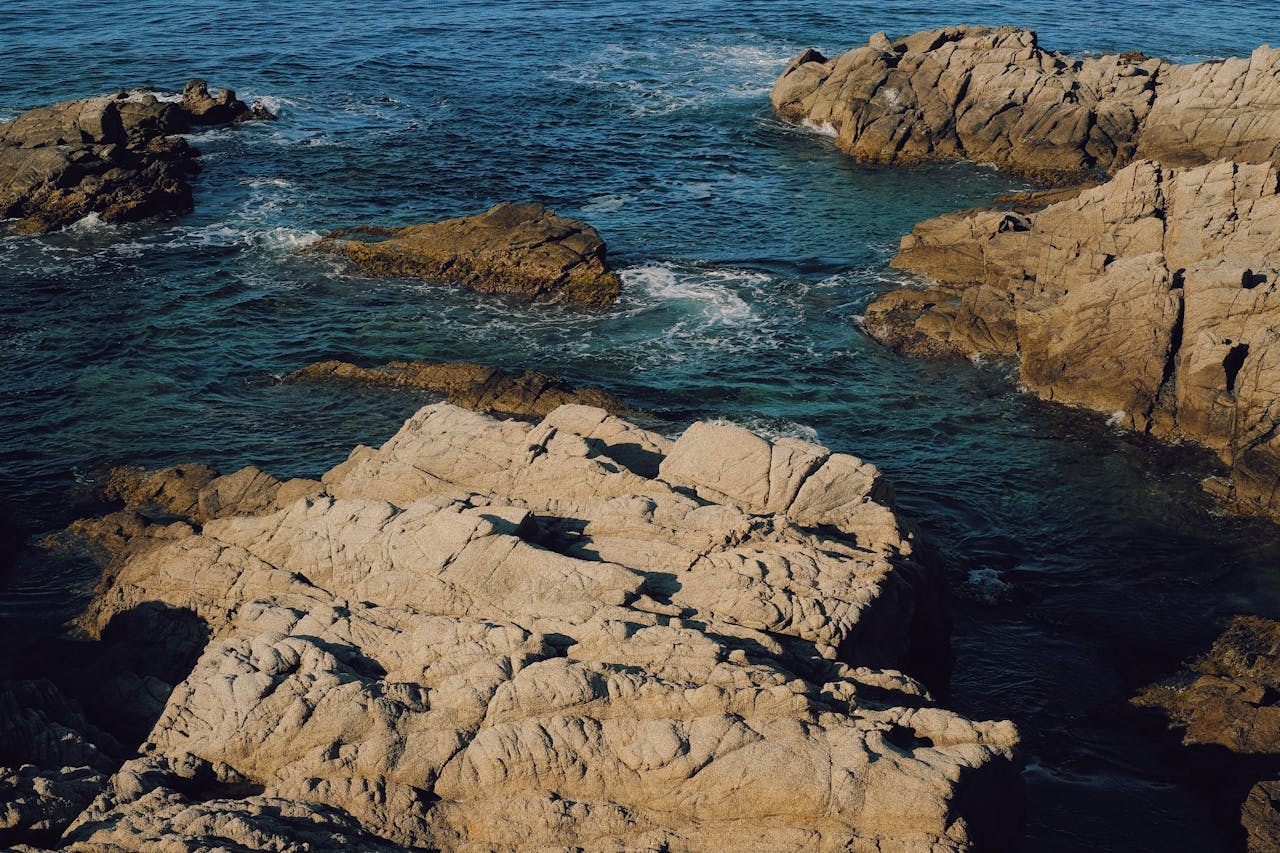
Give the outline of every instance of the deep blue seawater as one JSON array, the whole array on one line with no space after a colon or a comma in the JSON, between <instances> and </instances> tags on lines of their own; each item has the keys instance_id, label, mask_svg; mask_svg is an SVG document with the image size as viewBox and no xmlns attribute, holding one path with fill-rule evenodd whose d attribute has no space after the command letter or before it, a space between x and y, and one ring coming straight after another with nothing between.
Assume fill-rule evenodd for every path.
<instances>
[{"instance_id":1,"label":"deep blue seawater","mask_svg":"<svg viewBox=\"0 0 1280 853\"><path fill-rule=\"evenodd\" d=\"M1156 734L1129 726L1117 710L1134 690L1205 647L1236 611L1280 616L1280 527L1217 516L1198 488L1213 460L1108 428L1102 417L1042 404L1018 392L1010 365L909 361L886 352L859 333L855 320L871 297L902 282L885 268L899 237L924 217L982 203L1020 183L969 163L891 170L855 166L825 139L777 122L766 99L771 81L804 46L838 53L885 29L893 36L953 23L1019 24L1037 29L1045 46L1080 53L1134 49L1185 60L1237 55L1280 37L1280 7L1271 2L847 2L655 0L622 3L417 0L398 4L131 0L5 0L0 11L0 119L44 103L135 87L175 90L194 75L268 101L281 120L193 136L204 156L195 213L172 221L113 228L89 221L41 238L0 238L0 510L37 537L91 508L84 498L105 465L205 461L225 471L252 462L280 476L318 475L358 443L381 443L424 399L414 394L278 384L278 376L316 360L459 359L548 370L621 393L673 433L695 418L724 418L765 432L800 435L875 461L895 481L902 503L944 552L955 603L953 706L972 716L1016 719L1028 744L1028 850L1221 850L1231 839L1209 805L1212 783L1198 783ZM367 220L394 226L479 211L500 200L538 200L598 226L627 285L621 302L603 316L516 305L407 281L370 280L300 250L324 230ZM0 620L5 634L46 632L82 607L94 572L27 553L0 582Z\"/></svg>"}]
</instances>

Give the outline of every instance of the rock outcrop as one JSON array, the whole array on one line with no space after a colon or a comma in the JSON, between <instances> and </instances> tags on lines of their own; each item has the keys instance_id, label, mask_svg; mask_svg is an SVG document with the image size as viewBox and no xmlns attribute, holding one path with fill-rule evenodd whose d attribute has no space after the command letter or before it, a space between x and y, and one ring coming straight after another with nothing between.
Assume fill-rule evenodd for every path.
<instances>
[{"instance_id":1,"label":"rock outcrop","mask_svg":"<svg viewBox=\"0 0 1280 853\"><path fill-rule=\"evenodd\" d=\"M195 151L178 135L198 125L220 124L272 117L262 106L248 107L227 89L211 97L203 80L191 80L180 102L161 101L150 93L128 93L65 102L29 111L0 126L0 219L16 218L19 231L34 233L63 227L92 213L107 222L132 221L153 216L185 212L194 205L189 179L198 169Z\"/></svg>"},{"instance_id":2,"label":"rock outcrop","mask_svg":"<svg viewBox=\"0 0 1280 853\"><path fill-rule=\"evenodd\" d=\"M1215 450L1231 469L1231 481L1216 486L1242 510L1271 515L1280 514L1280 443L1275 403L1280 393L1280 349L1273 346L1280 328L1280 253L1274 236L1280 219L1277 171L1271 164L1245 165L1227 162L1182 170L1142 161L1125 168L1109 182L1031 214L993 209L953 214L926 221L905 238L893 265L936 281L930 289L890 291L868 307L863 323L871 335L908 353L927 355L990 353L1020 356L1022 384L1044 398L1113 414L1124 425L1168 439L1196 441Z\"/></svg>"},{"instance_id":3,"label":"rock outcrop","mask_svg":"<svg viewBox=\"0 0 1280 853\"><path fill-rule=\"evenodd\" d=\"M421 278L429 281L454 284L480 292L503 294L523 300L558 300L584 308L606 308L618 298L622 282L606 263L606 246L596 230L582 221L559 216L540 205L502 203L481 214L402 228L363 226L335 231L315 245L317 250L335 253L350 259L370 275Z\"/></svg>"},{"instance_id":4,"label":"rock outcrop","mask_svg":"<svg viewBox=\"0 0 1280 853\"><path fill-rule=\"evenodd\" d=\"M629 408L623 400L597 387L574 388L559 377L536 371L523 371L516 375L497 368L468 363L442 363L417 360L392 362L375 368L363 368L348 362L330 360L316 363L286 376L284 382L334 381L360 386L420 390L439 394L456 406L487 414L530 419L542 418L563 405L577 404L596 407L615 415L628 413Z\"/></svg>"},{"instance_id":5,"label":"rock outcrop","mask_svg":"<svg viewBox=\"0 0 1280 853\"><path fill-rule=\"evenodd\" d=\"M1246 756L1273 756L1271 771L1275 772L1275 759L1280 759L1280 623L1259 617L1237 616L1205 657L1191 664L1185 672L1169 682L1149 687L1133 701L1137 706L1159 710L1167 716L1171 725L1183 731L1183 744L1194 747L1215 747ZM1240 813L1250 852L1274 851L1280 844L1280 780L1264 780L1252 785ZM1246 778L1246 786L1258 777ZM1252 772L1246 764L1241 772Z\"/></svg>"},{"instance_id":6,"label":"rock outcrop","mask_svg":"<svg viewBox=\"0 0 1280 853\"><path fill-rule=\"evenodd\" d=\"M322 478L324 491L283 506L211 519L185 537L138 546L102 584L80 623L91 638L143 607L185 614L209 630L209 642L167 700L137 757L125 762L61 837L71 850L236 847L352 846L363 849L1007 849L1017 843L1020 785L1011 723L970 721L935 706L923 684L902 672L939 653L945 629L938 569L900 521L878 470L853 457L794 439L765 440L737 427L697 423L674 442L593 408L565 405L532 427L439 404L422 409L382 448L360 447ZM145 486L137 495L184 492Z\"/></svg>"},{"instance_id":7,"label":"rock outcrop","mask_svg":"<svg viewBox=\"0 0 1280 853\"><path fill-rule=\"evenodd\" d=\"M1042 49L1034 32L1013 28L955 27L923 32L893 42L880 32L866 45L830 60L811 49L799 54L774 85L771 100L782 117L830 130L841 149L866 162L893 164L962 159L990 163L1012 173L1047 182L1074 182L1095 172L1114 173L1139 157L1178 167L1201 165L1220 158L1255 163L1275 161L1280 150L1280 51L1262 47L1248 57L1183 66L1135 53L1078 58Z\"/></svg>"}]
</instances>

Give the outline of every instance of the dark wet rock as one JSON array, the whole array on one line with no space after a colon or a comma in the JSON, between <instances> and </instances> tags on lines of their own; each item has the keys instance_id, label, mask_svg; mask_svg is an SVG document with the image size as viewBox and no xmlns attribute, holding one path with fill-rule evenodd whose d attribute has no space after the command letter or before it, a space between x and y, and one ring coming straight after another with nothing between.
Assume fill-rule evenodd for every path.
<instances>
[{"instance_id":1,"label":"dark wet rock","mask_svg":"<svg viewBox=\"0 0 1280 853\"><path fill-rule=\"evenodd\" d=\"M612 414L624 414L630 410L625 402L605 390L592 387L574 388L557 376L535 371L525 371L515 374L497 368L468 363L439 363L415 360L391 362L381 367L365 368L343 361L328 361L316 363L285 377L285 382L318 381L335 381L361 386L398 388L429 391L441 395L452 404L483 413L532 419L544 417L562 405L579 404L600 408Z\"/></svg>"},{"instance_id":2,"label":"dark wet rock","mask_svg":"<svg viewBox=\"0 0 1280 853\"><path fill-rule=\"evenodd\" d=\"M1171 680L1148 687L1133 700L1135 705L1161 712L1182 735L1182 744L1195 750L1203 769L1224 791L1238 790L1234 802L1238 805L1240 793L1248 789L1240 815L1249 851L1273 851L1280 848L1280 780L1256 781L1259 773L1275 774L1280 753L1280 622L1253 616L1237 616L1208 652ZM1259 763L1257 756L1268 756L1271 761ZM1227 755L1241 756L1233 762Z\"/></svg>"},{"instance_id":3,"label":"dark wet rock","mask_svg":"<svg viewBox=\"0 0 1280 853\"><path fill-rule=\"evenodd\" d=\"M781 116L831 130L839 147L862 161L891 164L963 159L994 164L1005 170L1043 182L1076 182L1097 172L1113 173L1138 158L1158 159L1170 166L1198 166L1223 157L1249 163L1274 162L1280 149L1280 52L1263 46L1247 57L1182 66L1134 52L1081 59L1043 49L1032 31L1016 28L954 27L917 33L892 42L880 32L865 45L832 60L810 49L798 56L775 83L771 98Z\"/></svg>"},{"instance_id":4,"label":"dark wet rock","mask_svg":"<svg viewBox=\"0 0 1280 853\"><path fill-rule=\"evenodd\" d=\"M58 229L93 213L106 222L120 222L189 211L194 203L189 179L198 169L195 151L178 135L194 125L228 123L271 116L260 106L248 107L226 89L211 97L202 81L191 81L181 104L168 103L146 93L129 93L70 101L33 109L0 126L0 218L18 219L17 230L32 233Z\"/></svg>"},{"instance_id":5,"label":"dark wet rock","mask_svg":"<svg viewBox=\"0 0 1280 853\"><path fill-rule=\"evenodd\" d=\"M892 291L873 302L865 312L864 326L873 337L905 353L926 356L992 354L1019 358L1022 385L1043 398L1107 413L1122 425L1170 440L1199 442L1215 451L1230 468L1231 479L1216 484L1216 492L1241 512L1280 515L1280 347L1276 346L1280 312L1280 253L1271 234L1280 212L1276 167L1225 162L1179 170L1142 160L1122 170L1105 184L1075 193L1038 210L992 209L949 214L921 223L904 240L892 265L931 279L929 288Z\"/></svg>"},{"instance_id":6,"label":"dark wet rock","mask_svg":"<svg viewBox=\"0 0 1280 853\"><path fill-rule=\"evenodd\" d=\"M538 204L508 204L504 202L481 214L402 228L364 226L336 231L317 243L315 248L347 257L370 275L420 278L464 287L484 293L500 293L524 300L557 300L585 308L606 308L618 298L622 281L607 265L605 244L595 229L581 221L560 216Z\"/></svg>"}]
</instances>

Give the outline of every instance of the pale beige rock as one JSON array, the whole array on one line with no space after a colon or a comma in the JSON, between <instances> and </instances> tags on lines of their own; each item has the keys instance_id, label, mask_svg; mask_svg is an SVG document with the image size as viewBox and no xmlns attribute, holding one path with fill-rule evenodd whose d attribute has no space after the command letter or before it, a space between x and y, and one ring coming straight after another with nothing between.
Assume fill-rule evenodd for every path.
<instances>
[{"instance_id":1,"label":"pale beige rock","mask_svg":"<svg viewBox=\"0 0 1280 853\"><path fill-rule=\"evenodd\" d=\"M1171 169L1145 160L1121 170L1110 182L1030 214L990 210L948 215L922 223L904 240L893 265L931 278L938 284L924 291L897 291L878 300L865 311L865 328L880 340L915 354L974 353L1018 354L1024 386L1048 399L1114 414L1120 423L1167 438L1200 442L1215 450L1232 469L1231 495L1241 509L1273 515L1280 511L1276 493L1280 472L1275 402L1280 394L1280 351L1273 346L1280 323L1278 227L1280 206L1275 166L1220 162L1191 169Z\"/></svg>"},{"instance_id":2,"label":"pale beige rock","mask_svg":"<svg viewBox=\"0 0 1280 853\"><path fill-rule=\"evenodd\" d=\"M831 60L812 50L801 53L775 82L771 99L780 116L830 131L841 149L864 161L901 164L962 159L991 163L1014 173L1049 182L1075 182L1097 171L1113 173L1138 157L1160 160L1171 166L1192 166L1223 158L1256 163L1276 161L1280 148L1280 51L1261 46L1248 58L1182 66L1136 53L1079 58L1041 49L1034 32L1015 28L956 27L923 32L894 41L879 33L866 45Z\"/></svg>"},{"instance_id":3,"label":"pale beige rock","mask_svg":"<svg viewBox=\"0 0 1280 853\"><path fill-rule=\"evenodd\" d=\"M932 706L921 684L899 671L945 628L930 605L940 583L936 567L913 558L909 532L864 534L853 518L872 504L896 519L873 467L792 439L773 443L728 426L695 426L674 443L592 408L564 406L536 425L497 421L441 403L423 409L380 449L360 448L322 479L328 494L305 496L279 511L209 520L199 534L136 553L98 594L82 622L90 634L146 601L194 612L213 635L189 676L173 691L138 760L126 764L63 838L72 850L207 849L216 835L249 848L382 844L456 850L551 849L1001 849L1016 839L1017 735L1010 723L976 723ZM740 460L762 461L763 489L734 473ZM698 487L721 494L717 502L690 496ZM709 455L707 438L734 439Z\"/></svg>"}]
</instances>

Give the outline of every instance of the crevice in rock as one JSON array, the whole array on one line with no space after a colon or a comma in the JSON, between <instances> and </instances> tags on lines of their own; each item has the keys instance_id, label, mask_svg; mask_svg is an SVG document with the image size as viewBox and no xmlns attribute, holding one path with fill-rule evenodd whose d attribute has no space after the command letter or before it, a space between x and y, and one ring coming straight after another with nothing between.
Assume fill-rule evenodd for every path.
<instances>
[{"instance_id":1,"label":"crevice in rock","mask_svg":"<svg viewBox=\"0 0 1280 853\"><path fill-rule=\"evenodd\" d=\"M1234 396L1237 377L1249 353L1249 345L1244 343L1233 345L1224 358L1222 363L1225 375L1226 391Z\"/></svg>"},{"instance_id":2,"label":"crevice in rock","mask_svg":"<svg viewBox=\"0 0 1280 853\"><path fill-rule=\"evenodd\" d=\"M1176 415L1176 397L1173 393L1173 382L1184 337L1186 303L1184 283L1185 277L1185 269L1179 269L1172 274L1171 280L1170 293L1175 294L1178 301L1177 313L1170 331L1169 343L1162 371L1162 376L1149 408L1145 413L1146 424L1145 431L1150 433L1152 425L1152 414L1166 401Z\"/></svg>"}]
</instances>

